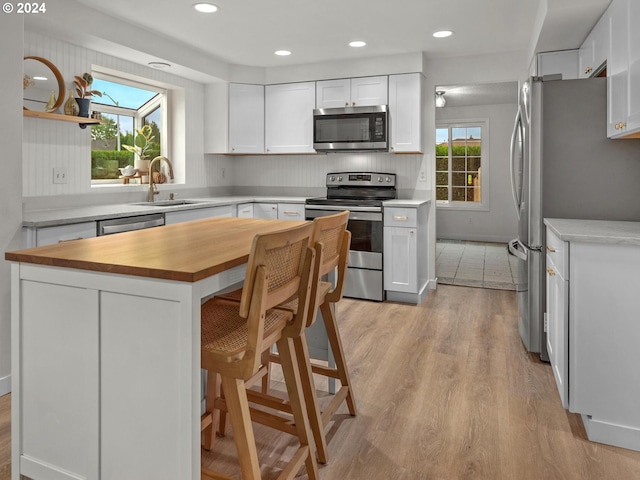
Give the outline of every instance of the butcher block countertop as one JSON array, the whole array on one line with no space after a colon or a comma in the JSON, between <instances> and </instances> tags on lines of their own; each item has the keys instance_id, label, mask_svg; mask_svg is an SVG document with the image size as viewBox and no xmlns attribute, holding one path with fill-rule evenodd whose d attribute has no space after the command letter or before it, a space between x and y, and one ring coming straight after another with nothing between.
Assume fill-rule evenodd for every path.
<instances>
[{"instance_id":1,"label":"butcher block countertop","mask_svg":"<svg viewBox=\"0 0 640 480\"><path fill-rule=\"evenodd\" d=\"M218 217L99 237L75 240L58 244L5 253L5 259L9 261L138 276L185 282L195 282L247 262L254 236L259 233L267 233L293 227L305 223L300 221L248 219L238 218Z\"/></svg>"}]
</instances>

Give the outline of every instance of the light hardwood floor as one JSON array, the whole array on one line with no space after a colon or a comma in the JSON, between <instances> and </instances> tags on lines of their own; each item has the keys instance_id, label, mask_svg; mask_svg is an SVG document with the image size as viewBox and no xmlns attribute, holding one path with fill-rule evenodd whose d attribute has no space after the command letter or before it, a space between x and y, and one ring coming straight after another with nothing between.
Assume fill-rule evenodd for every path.
<instances>
[{"instance_id":1,"label":"light hardwood floor","mask_svg":"<svg viewBox=\"0 0 640 480\"><path fill-rule=\"evenodd\" d=\"M640 479L640 453L589 442L579 418L562 409L550 367L524 351L517 332L515 292L451 286L439 286L421 306L342 300L338 307L338 316L359 410L358 417L350 417L343 405L328 434L330 462L319 469L322 480L458 480L462 479L513 480L631 480ZM295 449L295 442L287 435L255 425L263 478L274 479L283 462ZM220 439L211 453L203 452L203 464L239 478L231 431ZM10 395L0 398L0 480L9 479L10 399Z\"/></svg>"}]
</instances>

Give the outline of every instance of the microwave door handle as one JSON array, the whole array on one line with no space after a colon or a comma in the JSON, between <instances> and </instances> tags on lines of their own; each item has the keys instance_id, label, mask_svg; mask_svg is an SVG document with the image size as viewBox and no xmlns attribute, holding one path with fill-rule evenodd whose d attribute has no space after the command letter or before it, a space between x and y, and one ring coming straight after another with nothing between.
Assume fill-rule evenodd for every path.
<instances>
[{"instance_id":1,"label":"microwave door handle","mask_svg":"<svg viewBox=\"0 0 640 480\"><path fill-rule=\"evenodd\" d=\"M516 116L515 123L511 138L510 153L510 169L512 193L518 217L520 217L521 200L517 185L515 164L517 155L516 154L516 148L518 144L517 138L519 133L522 141L522 118L521 111L519 108ZM522 181L522 172L521 170L520 175ZM520 152L521 156L523 153L521 150ZM520 149L521 147L522 143L520 143Z\"/></svg>"}]
</instances>

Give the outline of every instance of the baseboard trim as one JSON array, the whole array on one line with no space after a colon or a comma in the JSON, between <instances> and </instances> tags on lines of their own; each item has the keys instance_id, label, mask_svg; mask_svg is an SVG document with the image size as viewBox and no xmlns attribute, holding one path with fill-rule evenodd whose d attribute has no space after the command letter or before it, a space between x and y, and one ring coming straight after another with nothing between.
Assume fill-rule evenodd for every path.
<instances>
[{"instance_id":1,"label":"baseboard trim","mask_svg":"<svg viewBox=\"0 0 640 480\"><path fill-rule=\"evenodd\" d=\"M7 375L7 376L0 378L0 396L3 396L11 392L11 375Z\"/></svg>"},{"instance_id":2,"label":"baseboard trim","mask_svg":"<svg viewBox=\"0 0 640 480\"><path fill-rule=\"evenodd\" d=\"M636 451L640 451L640 429L632 426L615 424L595 419L586 415L581 415L583 422L589 440L596 442Z\"/></svg>"}]
</instances>

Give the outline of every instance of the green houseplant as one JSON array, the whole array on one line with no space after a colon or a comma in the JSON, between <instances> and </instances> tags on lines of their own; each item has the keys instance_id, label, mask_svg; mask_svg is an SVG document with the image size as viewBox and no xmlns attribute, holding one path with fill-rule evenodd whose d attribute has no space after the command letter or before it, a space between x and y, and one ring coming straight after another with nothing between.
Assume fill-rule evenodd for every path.
<instances>
[{"instance_id":1,"label":"green houseplant","mask_svg":"<svg viewBox=\"0 0 640 480\"><path fill-rule=\"evenodd\" d=\"M136 134L134 138L134 145L121 145L127 150L134 153L136 156L134 167L140 172L148 172L149 168L150 159L147 157L152 147L152 143L155 138L150 125L144 125L143 127L135 130Z\"/></svg>"},{"instance_id":2,"label":"green houseplant","mask_svg":"<svg viewBox=\"0 0 640 480\"><path fill-rule=\"evenodd\" d=\"M93 76L86 72L81 76L74 76L74 80L73 82L76 94L76 102L78 103L79 111L78 116L87 118L89 117L90 103L93 95L102 96L101 92L97 90L92 90L91 86L93 82Z\"/></svg>"}]
</instances>

